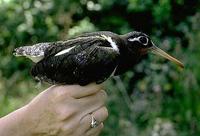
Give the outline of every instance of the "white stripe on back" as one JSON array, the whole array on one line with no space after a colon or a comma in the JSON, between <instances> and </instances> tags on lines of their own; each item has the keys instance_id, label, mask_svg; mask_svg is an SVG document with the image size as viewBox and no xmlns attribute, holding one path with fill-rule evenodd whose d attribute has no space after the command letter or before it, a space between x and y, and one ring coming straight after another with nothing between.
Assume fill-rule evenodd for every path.
<instances>
[{"instance_id":1,"label":"white stripe on back","mask_svg":"<svg viewBox=\"0 0 200 136\"><path fill-rule=\"evenodd\" d=\"M54 56L57 56L62 55L69 52L69 51L75 47L74 45L73 47L71 47L67 49L65 49L59 52Z\"/></svg>"},{"instance_id":2,"label":"white stripe on back","mask_svg":"<svg viewBox=\"0 0 200 136\"><path fill-rule=\"evenodd\" d=\"M100 35L107 40L110 44L114 50L119 51L119 49L116 44L112 39L111 37L104 35Z\"/></svg>"}]
</instances>

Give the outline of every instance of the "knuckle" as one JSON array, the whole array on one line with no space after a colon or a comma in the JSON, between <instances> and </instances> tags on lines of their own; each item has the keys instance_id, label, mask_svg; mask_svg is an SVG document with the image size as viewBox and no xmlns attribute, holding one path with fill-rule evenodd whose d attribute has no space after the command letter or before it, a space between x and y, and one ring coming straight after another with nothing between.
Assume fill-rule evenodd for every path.
<instances>
[{"instance_id":1,"label":"knuckle","mask_svg":"<svg viewBox=\"0 0 200 136\"><path fill-rule=\"evenodd\" d=\"M108 116L109 115L108 110L106 107L103 107L103 110L102 108L104 117L106 119Z\"/></svg>"},{"instance_id":2,"label":"knuckle","mask_svg":"<svg viewBox=\"0 0 200 136\"><path fill-rule=\"evenodd\" d=\"M103 101L106 101L108 96L107 97L107 93L103 90L102 89L99 93L100 97Z\"/></svg>"},{"instance_id":3,"label":"knuckle","mask_svg":"<svg viewBox=\"0 0 200 136\"><path fill-rule=\"evenodd\" d=\"M53 94L53 97L50 98L52 102L57 104L61 103L74 102L74 98L72 97L71 96L72 91L66 91L66 89L65 89L61 86L62 87L58 87L57 90L56 88Z\"/></svg>"},{"instance_id":4,"label":"knuckle","mask_svg":"<svg viewBox=\"0 0 200 136\"><path fill-rule=\"evenodd\" d=\"M59 98L65 96L63 95L68 95L68 94L64 87L62 86L58 86L60 87L54 88L54 93L55 97Z\"/></svg>"},{"instance_id":5,"label":"knuckle","mask_svg":"<svg viewBox=\"0 0 200 136\"><path fill-rule=\"evenodd\" d=\"M77 111L78 110L74 107L69 106L65 106L65 107L62 106L56 109L58 110L56 112L59 119L60 120L62 121L72 117L72 116L76 115Z\"/></svg>"}]
</instances>

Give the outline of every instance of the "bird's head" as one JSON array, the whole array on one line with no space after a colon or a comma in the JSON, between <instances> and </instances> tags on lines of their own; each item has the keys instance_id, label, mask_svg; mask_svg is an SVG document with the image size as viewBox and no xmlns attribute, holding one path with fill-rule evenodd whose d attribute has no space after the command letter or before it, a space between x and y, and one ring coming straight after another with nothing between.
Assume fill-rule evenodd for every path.
<instances>
[{"instance_id":1,"label":"bird's head","mask_svg":"<svg viewBox=\"0 0 200 136\"><path fill-rule=\"evenodd\" d=\"M139 53L141 55L148 54L146 53L151 52L155 54L163 57L169 60L174 62L175 63L179 66L183 68L184 66L180 61L168 54L156 46L155 45L152 41L149 36L141 32L134 31L129 33L128 34L122 35L124 42L125 40L126 45L129 49L130 51Z\"/></svg>"}]
</instances>

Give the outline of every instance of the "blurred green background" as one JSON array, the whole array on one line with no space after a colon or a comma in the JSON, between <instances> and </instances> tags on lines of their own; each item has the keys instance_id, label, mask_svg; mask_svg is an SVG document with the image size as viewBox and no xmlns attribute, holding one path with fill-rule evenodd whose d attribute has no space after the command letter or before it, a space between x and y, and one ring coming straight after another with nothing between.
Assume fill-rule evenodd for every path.
<instances>
[{"instance_id":1,"label":"blurred green background","mask_svg":"<svg viewBox=\"0 0 200 136\"><path fill-rule=\"evenodd\" d=\"M22 58L15 58L12 54L13 49L19 46L41 42L61 40L65 40L70 37L85 32L89 32L101 30L107 30L121 34L136 30L144 32L151 36L156 45L178 58L184 63L186 68L182 70L173 64L159 57L152 55L147 55L144 60L130 71L123 75L110 80L106 82L107 90L109 96L108 107L110 115L108 119L105 123L105 128L101 136L200 136L200 37L200 4L199 0L79 0L0 0L0 99L0 115L1 117L22 106L27 103L42 90L36 87L37 83L32 79L29 73L32 63L28 59Z\"/></svg>"}]
</instances>

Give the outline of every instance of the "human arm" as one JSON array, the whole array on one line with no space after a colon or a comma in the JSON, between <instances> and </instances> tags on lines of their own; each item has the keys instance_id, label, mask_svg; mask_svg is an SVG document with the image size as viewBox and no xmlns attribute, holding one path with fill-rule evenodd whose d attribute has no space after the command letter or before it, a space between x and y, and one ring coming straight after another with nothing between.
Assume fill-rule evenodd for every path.
<instances>
[{"instance_id":1,"label":"human arm","mask_svg":"<svg viewBox=\"0 0 200 136\"><path fill-rule=\"evenodd\" d=\"M53 136L75 136L84 135L82 136L91 135L98 135L103 127L102 123L96 128L90 128L91 118L91 112L98 121L102 122L106 119L108 115L107 110L104 106L106 98L106 93L101 90L101 86L93 84L91 84L84 87L78 85L62 86L54 86L49 88L43 92L33 99L30 103L18 110L0 119L0 135L3 136L13 136L11 135L18 136Z\"/></svg>"}]
</instances>

